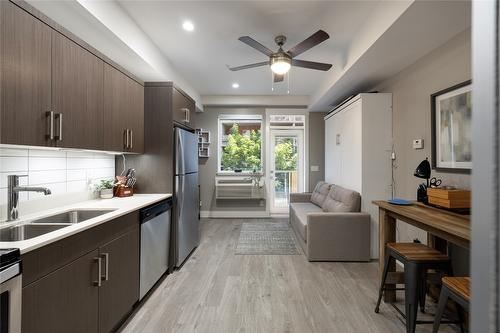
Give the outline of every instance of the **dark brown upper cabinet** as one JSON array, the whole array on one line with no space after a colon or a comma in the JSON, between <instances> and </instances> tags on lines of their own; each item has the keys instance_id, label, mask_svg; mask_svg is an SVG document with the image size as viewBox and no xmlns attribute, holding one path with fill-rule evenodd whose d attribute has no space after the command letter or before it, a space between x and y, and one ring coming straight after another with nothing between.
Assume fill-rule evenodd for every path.
<instances>
[{"instance_id":1,"label":"dark brown upper cabinet","mask_svg":"<svg viewBox=\"0 0 500 333\"><path fill-rule=\"evenodd\" d=\"M54 114L54 121L55 139L58 146L69 148L104 149L103 84L103 61L58 32L52 31L52 110Z\"/></svg>"},{"instance_id":2,"label":"dark brown upper cabinet","mask_svg":"<svg viewBox=\"0 0 500 333\"><path fill-rule=\"evenodd\" d=\"M144 91L143 86L131 80L124 74L105 64L104 69L104 121L106 128L104 139L104 145L109 150L142 153L144 148Z\"/></svg>"},{"instance_id":3,"label":"dark brown upper cabinet","mask_svg":"<svg viewBox=\"0 0 500 333\"><path fill-rule=\"evenodd\" d=\"M1 116L1 143L12 144L44 146L53 144L53 140L48 139L48 128L47 113L51 108L51 28L10 2L6 1L0 1L0 60L1 72L0 76Z\"/></svg>"},{"instance_id":4,"label":"dark brown upper cabinet","mask_svg":"<svg viewBox=\"0 0 500 333\"><path fill-rule=\"evenodd\" d=\"M189 127L194 128L194 120L195 104L194 100L182 91L174 86L172 90L172 108L173 120L178 123Z\"/></svg>"},{"instance_id":5,"label":"dark brown upper cabinet","mask_svg":"<svg viewBox=\"0 0 500 333\"><path fill-rule=\"evenodd\" d=\"M57 147L141 153L144 149L144 89L142 84L125 71L90 46L56 24L25 2L0 1L0 143L5 144Z\"/></svg>"}]
</instances>

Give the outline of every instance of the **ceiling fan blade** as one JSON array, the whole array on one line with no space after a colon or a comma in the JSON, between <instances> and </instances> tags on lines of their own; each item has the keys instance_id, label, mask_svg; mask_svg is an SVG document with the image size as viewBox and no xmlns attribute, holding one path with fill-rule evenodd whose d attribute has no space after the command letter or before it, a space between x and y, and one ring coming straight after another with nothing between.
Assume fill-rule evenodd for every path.
<instances>
[{"instance_id":1,"label":"ceiling fan blade","mask_svg":"<svg viewBox=\"0 0 500 333\"><path fill-rule=\"evenodd\" d=\"M273 73L273 79L274 83L280 82L284 81L285 74L281 74L283 75Z\"/></svg>"},{"instance_id":2,"label":"ceiling fan blade","mask_svg":"<svg viewBox=\"0 0 500 333\"><path fill-rule=\"evenodd\" d=\"M322 30L318 30L318 31L303 41L292 48L288 51L291 57L295 57L300 54L321 43L329 38L329 36L326 32Z\"/></svg>"},{"instance_id":3,"label":"ceiling fan blade","mask_svg":"<svg viewBox=\"0 0 500 333\"><path fill-rule=\"evenodd\" d=\"M332 64L323 63L308 61L300 60L296 59L292 59L291 65L293 66L316 70L327 71L332 67Z\"/></svg>"},{"instance_id":4,"label":"ceiling fan blade","mask_svg":"<svg viewBox=\"0 0 500 333\"><path fill-rule=\"evenodd\" d=\"M269 65L269 61L266 61L262 62L251 64L234 67L227 67L232 71L237 71L245 69L253 68L262 66Z\"/></svg>"},{"instance_id":5,"label":"ceiling fan blade","mask_svg":"<svg viewBox=\"0 0 500 333\"><path fill-rule=\"evenodd\" d=\"M268 48L255 40L252 38L248 36L243 36L238 39L242 42L257 50L266 55L269 56L274 52Z\"/></svg>"}]
</instances>

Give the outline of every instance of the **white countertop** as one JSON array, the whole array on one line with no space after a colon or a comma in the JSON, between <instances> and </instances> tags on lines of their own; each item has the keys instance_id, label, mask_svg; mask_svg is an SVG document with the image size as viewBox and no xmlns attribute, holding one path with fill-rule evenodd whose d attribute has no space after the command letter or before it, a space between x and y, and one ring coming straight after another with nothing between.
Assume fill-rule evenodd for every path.
<instances>
[{"instance_id":1,"label":"white countertop","mask_svg":"<svg viewBox=\"0 0 500 333\"><path fill-rule=\"evenodd\" d=\"M95 199L43 211L38 213L22 216L20 221L0 223L0 228L8 227L14 225L25 223L35 219L41 218L76 209L114 209L114 210L94 218L53 231L43 235L22 241L8 242L0 242L0 248L19 248L22 254L80 232L142 208L173 196L170 194L136 194L131 197L106 199Z\"/></svg>"}]
</instances>

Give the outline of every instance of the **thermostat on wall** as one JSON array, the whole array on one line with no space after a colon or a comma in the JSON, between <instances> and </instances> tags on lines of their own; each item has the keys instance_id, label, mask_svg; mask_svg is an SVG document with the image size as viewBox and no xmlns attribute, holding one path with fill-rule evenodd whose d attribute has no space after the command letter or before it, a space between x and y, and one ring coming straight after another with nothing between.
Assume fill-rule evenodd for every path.
<instances>
[{"instance_id":1,"label":"thermostat on wall","mask_svg":"<svg viewBox=\"0 0 500 333\"><path fill-rule=\"evenodd\" d=\"M424 147L424 140L422 139L414 139L413 142L413 148L416 149L423 149Z\"/></svg>"}]
</instances>

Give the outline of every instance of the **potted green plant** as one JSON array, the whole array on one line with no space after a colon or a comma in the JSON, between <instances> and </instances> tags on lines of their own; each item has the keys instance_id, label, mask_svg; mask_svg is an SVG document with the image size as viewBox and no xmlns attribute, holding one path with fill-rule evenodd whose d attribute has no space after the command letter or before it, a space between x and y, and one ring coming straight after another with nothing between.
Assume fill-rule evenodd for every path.
<instances>
[{"instance_id":1,"label":"potted green plant","mask_svg":"<svg viewBox=\"0 0 500 333\"><path fill-rule=\"evenodd\" d=\"M97 189L100 193L100 197L104 199L108 199L113 198L113 189L115 185L113 180L101 180L99 184L97 185Z\"/></svg>"}]
</instances>

